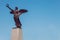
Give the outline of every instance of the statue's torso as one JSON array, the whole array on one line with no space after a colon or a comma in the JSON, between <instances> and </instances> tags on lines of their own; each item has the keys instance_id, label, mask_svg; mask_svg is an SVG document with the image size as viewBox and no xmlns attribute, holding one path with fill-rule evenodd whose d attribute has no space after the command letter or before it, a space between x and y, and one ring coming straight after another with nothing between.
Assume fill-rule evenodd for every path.
<instances>
[{"instance_id":1,"label":"statue's torso","mask_svg":"<svg viewBox=\"0 0 60 40\"><path fill-rule=\"evenodd\" d=\"M20 10L14 10L10 12L12 12L13 15L14 13L14 16L18 16L22 14L18 11Z\"/></svg>"}]
</instances>

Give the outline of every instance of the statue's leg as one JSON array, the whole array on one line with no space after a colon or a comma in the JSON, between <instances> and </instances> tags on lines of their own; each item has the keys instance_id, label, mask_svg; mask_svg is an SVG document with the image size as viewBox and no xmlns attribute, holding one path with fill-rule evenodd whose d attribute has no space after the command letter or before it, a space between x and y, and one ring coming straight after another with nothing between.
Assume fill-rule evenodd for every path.
<instances>
[{"instance_id":1,"label":"statue's leg","mask_svg":"<svg viewBox=\"0 0 60 40\"><path fill-rule=\"evenodd\" d=\"M19 19L19 17L15 17L14 15L14 20L17 27L17 28L21 28L21 24L22 25Z\"/></svg>"}]
</instances>

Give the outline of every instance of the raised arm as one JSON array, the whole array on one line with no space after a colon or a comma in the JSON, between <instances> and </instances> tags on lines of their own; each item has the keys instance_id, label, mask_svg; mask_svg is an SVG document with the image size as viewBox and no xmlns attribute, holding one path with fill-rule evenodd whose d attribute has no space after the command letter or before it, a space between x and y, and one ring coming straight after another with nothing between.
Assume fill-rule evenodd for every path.
<instances>
[{"instance_id":1,"label":"raised arm","mask_svg":"<svg viewBox=\"0 0 60 40\"><path fill-rule=\"evenodd\" d=\"M7 4L6 7L10 9L11 11L14 10L9 7L9 4Z\"/></svg>"}]
</instances>

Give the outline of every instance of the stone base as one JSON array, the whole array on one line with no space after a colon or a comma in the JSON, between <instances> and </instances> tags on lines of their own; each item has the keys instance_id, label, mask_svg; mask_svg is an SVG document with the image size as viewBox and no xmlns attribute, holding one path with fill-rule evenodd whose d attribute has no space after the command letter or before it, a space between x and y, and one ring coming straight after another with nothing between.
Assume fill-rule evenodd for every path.
<instances>
[{"instance_id":1,"label":"stone base","mask_svg":"<svg viewBox=\"0 0 60 40\"><path fill-rule=\"evenodd\" d=\"M22 40L22 29L18 28L13 28L12 31L12 35L11 40Z\"/></svg>"}]
</instances>

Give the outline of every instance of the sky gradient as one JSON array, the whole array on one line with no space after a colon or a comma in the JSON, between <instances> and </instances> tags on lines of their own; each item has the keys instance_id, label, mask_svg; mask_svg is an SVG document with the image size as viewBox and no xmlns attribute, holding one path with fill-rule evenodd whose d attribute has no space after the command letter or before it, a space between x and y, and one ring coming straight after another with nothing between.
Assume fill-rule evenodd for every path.
<instances>
[{"instance_id":1,"label":"sky gradient","mask_svg":"<svg viewBox=\"0 0 60 40\"><path fill-rule=\"evenodd\" d=\"M22 24L23 36L23 40L60 40L60 0L9 0L11 1L7 0L0 0L0 40L11 40L11 31L14 26L15 28L15 24L13 19L13 15L9 13L11 12L8 11L11 11L7 8L6 7L5 5L8 3L13 10L15 7L16 6L18 6L19 9L26 9L29 11L27 13L23 14L19 17Z\"/></svg>"}]
</instances>

